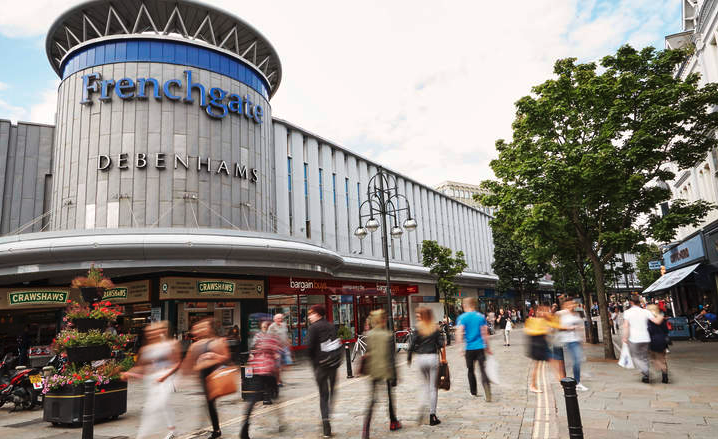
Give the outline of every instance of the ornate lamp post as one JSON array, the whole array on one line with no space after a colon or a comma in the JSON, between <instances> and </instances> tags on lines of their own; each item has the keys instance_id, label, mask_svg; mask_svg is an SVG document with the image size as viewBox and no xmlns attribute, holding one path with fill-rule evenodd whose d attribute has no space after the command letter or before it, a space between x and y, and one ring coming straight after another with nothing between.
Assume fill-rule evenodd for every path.
<instances>
[{"instance_id":1,"label":"ornate lamp post","mask_svg":"<svg viewBox=\"0 0 718 439\"><path fill-rule=\"evenodd\" d=\"M381 226L382 232L382 246L385 263L386 289L387 294L389 323L389 330L393 332L394 328L393 312L388 249L388 233L394 238L399 238L405 229L410 232L417 228L417 221L412 217L408 200L405 195L399 194L396 177L379 168L377 174L370 179L367 186L367 199L359 206L359 225L353 234L361 239L377 231ZM403 229L399 224L400 216L405 210L406 218L403 223ZM361 225L364 218L369 218L363 226ZM362 210L366 204L366 213L362 214ZM390 220L393 225L389 228Z\"/></svg>"}]
</instances>

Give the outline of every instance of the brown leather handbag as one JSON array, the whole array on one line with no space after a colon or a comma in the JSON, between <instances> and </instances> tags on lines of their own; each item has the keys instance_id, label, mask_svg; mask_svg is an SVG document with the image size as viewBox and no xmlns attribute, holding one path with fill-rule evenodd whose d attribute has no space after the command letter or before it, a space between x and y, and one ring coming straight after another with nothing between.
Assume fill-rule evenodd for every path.
<instances>
[{"instance_id":1,"label":"brown leather handbag","mask_svg":"<svg viewBox=\"0 0 718 439\"><path fill-rule=\"evenodd\" d=\"M445 348L442 347L440 351L440 359L438 369L437 388L444 390L450 390L450 373L448 363L446 359L446 353Z\"/></svg>"},{"instance_id":2,"label":"brown leather handbag","mask_svg":"<svg viewBox=\"0 0 718 439\"><path fill-rule=\"evenodd\" d=\"M238 388L237 383L241 377L238 368L233 365L225 365L219 367L207 376L206 383L208 399L213 400L219 397L229 395L237 392Z\"/></svg>"}]
</instances>

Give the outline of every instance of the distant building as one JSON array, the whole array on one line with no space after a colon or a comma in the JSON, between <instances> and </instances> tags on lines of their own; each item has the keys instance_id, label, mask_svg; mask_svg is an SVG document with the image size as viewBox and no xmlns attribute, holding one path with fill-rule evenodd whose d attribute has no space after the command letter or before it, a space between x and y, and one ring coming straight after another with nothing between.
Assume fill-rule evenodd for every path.
<instances>
[{"instance_id":1,"label":"distant building","mask_svg":"<svg viewBox=\"0 0 718 439\"><path fill-rule=\"evenodd\" d=\"M434 188L439 192L458 201L481 210L493 216L494 209L482 206L479 202L474 199L474 195L483 195L488 193L486 190L477 185L450 181L444 181Z\"/></svg>"}]
</instances>

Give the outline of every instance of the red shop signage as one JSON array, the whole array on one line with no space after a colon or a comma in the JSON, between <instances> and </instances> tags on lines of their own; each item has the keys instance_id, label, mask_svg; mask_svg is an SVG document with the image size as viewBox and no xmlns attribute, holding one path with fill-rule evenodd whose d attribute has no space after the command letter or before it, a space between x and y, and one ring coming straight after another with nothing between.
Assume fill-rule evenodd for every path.
<instances>
[{"instance_id":1,"label":"red shop signage","mask_svg":"<svg viewBox=\"0 0 718 439\"><path fill-rule=\"evenodd\" d=\"M386 285L379 283L348 280L324 279L302 278L291 278L269 277L269 290L268 294L277 294L292 295L296 294L317 295L386 295ZM396 284L392 284L392 294L402 296L418 293L418 285Z\"/></svg>"}]
</instances>

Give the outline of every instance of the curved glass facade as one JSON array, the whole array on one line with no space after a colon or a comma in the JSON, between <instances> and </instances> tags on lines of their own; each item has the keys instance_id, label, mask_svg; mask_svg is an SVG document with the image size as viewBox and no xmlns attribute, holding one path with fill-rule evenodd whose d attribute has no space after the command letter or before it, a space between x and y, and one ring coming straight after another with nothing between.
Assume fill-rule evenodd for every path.
<instances>
[{"instance_id":1,"label":"curved glass facade","mask_svg":"<svg viewBox=\"0 0 718 439\"><path fill-rule=\"evenodd\" d=\"M91 45L78 50L65 60L61 66L63 80L69 76L81 70L105 64L131 62L151 62L172 64L195 67L214 72L232 78L245 84L260 93L265 99L269 100L269 86L266 82L253 68L230 56L215 51L211 49L175 41L150 40L138 39L109 40L109 41Z\"/></svg>"}]
</instances>

